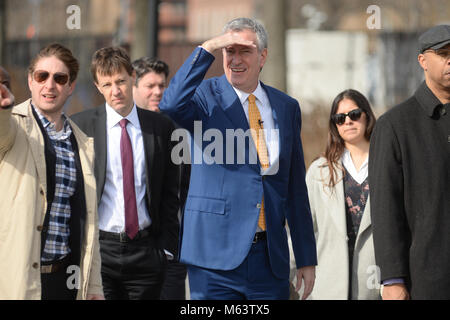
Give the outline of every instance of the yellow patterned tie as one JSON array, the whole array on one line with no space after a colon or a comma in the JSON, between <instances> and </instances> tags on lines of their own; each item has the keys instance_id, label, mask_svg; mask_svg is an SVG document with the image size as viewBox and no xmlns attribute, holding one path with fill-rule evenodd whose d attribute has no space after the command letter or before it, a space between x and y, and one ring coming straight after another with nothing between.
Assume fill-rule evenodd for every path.
<instances>
[{"instance_id":1,"label":"yellow patterned tie","mask_svg":"<svg viewBox=\"0 0 450 320\"><path fill-rule=\"evenodd\" d=\"M256 146L257 150L258 157L260 161L261 166L264 170L269 168L269 158L263 130L263 124L261 120L261 116L258 108L255 101L255 96L251 93L248 98L249 103L248 105L249 123L253 140ZM261 203L261 207L258 221L258 225L264 232L266 229L265 217L264 200L264 195Z\"/></svg>"}]
</instances>

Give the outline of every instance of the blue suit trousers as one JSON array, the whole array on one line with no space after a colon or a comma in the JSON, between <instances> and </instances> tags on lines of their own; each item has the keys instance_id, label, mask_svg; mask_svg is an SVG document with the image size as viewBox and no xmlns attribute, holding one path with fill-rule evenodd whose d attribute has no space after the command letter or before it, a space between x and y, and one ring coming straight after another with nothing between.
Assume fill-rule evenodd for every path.
<instances>
[{"instance_id":1,"label":"blue suit trousers","mask_svg":"<svg viewBox=\"0 0 450 320\"><path fill-rule=\"evenodd\" d=\"M288 300L289 296L289 280L275 277L271 270L266 239L253 244L252 245L249 253L242 263L237 268L228 271L208 269L190 265L188 267L188 271L191 299L194 300Z\"/></svg>"}]
</instances>

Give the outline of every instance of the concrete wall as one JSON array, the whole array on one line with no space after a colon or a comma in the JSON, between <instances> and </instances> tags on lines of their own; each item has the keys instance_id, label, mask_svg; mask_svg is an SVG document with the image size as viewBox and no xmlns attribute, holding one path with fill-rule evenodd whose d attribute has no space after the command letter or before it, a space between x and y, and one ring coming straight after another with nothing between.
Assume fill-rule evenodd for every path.
<instances>
[{"instance_id":1,"label":"concrete wall","mask_svg":"<svg viewBox=\"0 0 450 320\"><path fill-rule=\"evenodd\" d=\"M331 106L331 102L337 94L345 89L350 88L358 90L364 94L368 94L368 39L366 34L358 32L320 31L311 31L296 29L292 29L287 31L287 88L288 94L298 99L305 113L318 104Z\"/></svg>"}]
</instances>

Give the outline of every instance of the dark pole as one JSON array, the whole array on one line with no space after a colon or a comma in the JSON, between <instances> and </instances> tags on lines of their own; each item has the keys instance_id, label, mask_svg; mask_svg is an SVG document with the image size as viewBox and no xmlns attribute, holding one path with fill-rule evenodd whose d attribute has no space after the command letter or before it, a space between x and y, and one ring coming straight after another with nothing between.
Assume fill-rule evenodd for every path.
<instances>
[{"instance_id":1,"label":"dark pole","mask_svg":"<svg viewBox=\"0 0 450 320\"><path fill-rule=\"evenodd\" d=\"M6 14L5 9L6 11L6 6L5 2L7 1L0 0L0 64L4 64L5 55L6 35Z\"/></svg>"},{"instance_id":2,"label":"dark pole","mask_svg":"<svg viewBox=\"0 0 450 320\"><path fill-rule=\"evenodd\" d=\"M131 50L131 58L134 60L146 56L156 56L158 45L158 6L160 1L156 0L135 0L135 15L134 38Z\"/></svg>"},{"instance_id":3,"label":"dark pole","mask_svg":"<svg viewBox=\"0 0 450 320\"><path fill-rule=\"evenodd\" d=\"M262 18L269 36L269 41L268 58L262 72L261 76L264 82L282 91L286 91L287 87L286 82L286 31L286 0L279 0L275 1L271 0L262 0L263 6L263 14Z\"/></svg>"},{"instance_id":4,"label":"dark pole","mask_svg":"<svg viewBox=\"0 0 450 320\"><path fill-rule=\"evenodd\" d=\"M158 43L159 21L159 13L158 9L160 0L148 0L149 2L149 12L148 16L149 22L149 47L148 51L150 56L155 58L158 54Z\"/></svg>"}]
</instances>

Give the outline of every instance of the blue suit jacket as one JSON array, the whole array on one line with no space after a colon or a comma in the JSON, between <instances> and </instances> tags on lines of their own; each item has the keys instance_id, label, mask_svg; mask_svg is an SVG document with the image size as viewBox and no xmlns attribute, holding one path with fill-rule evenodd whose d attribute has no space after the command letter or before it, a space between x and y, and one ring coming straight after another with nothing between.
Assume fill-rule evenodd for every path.
<instances>
[{"instance_id":1,"label":"blue suit jacket","mask_svg":"<svg viewBox=\"0 0 450 320\"><path fill-rule=\"evenodd\" d=\"M238 149L236 138L233 157L227 161L226 144L234 143L227 138L227 129L248 131L249 127L241 102L225 76L203 80L206 73L214 59L213 55L198 46L171 80L159 107L182 127L194 134L194 121L201 121L201 134L212 128L223 135L223 149L220 151L220 139L213 140L218 143L214 155L223 154L223 163L216 162L211 164L205 159L196 159L196 151L191 151L192 163L190 186L184 214L181 244L181 261L188 264L216 270L230 270L239 266L248 254L256 229L260 209L258 205L264 197L270 265L274 274L280 278L287 278L289 274L289 252L285 225L287 220L290 230L297 267L317 265L315 241L305 179L305 168L300 134L301 120L300 109L297 101L277 90L268 86L262 85L268 96L272 108L275 125L279 132L279 161L277 174L262 176L259 164L250 161L250 153L256 151L253 142L245 143L245 148ZM205 148L211 148L211 143L197 139L192 145L206 152ZM244 164L238 162L238 156L243 154L246 160Z\"/></svg>"}]
</instances>

